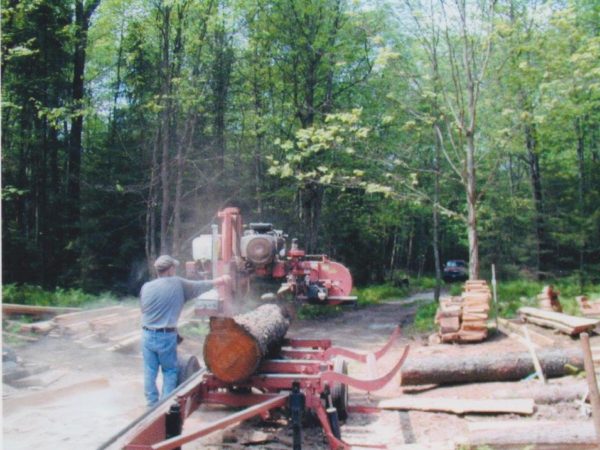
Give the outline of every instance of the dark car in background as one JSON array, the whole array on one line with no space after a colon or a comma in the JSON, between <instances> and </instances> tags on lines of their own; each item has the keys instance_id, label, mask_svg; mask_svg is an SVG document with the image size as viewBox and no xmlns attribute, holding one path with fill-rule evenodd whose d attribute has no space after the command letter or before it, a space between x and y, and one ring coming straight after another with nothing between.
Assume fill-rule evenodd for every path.
<instances>
[{"instance_id":1,"label":"dark car in background","mask_svg":"<svg viewBox=\"0 0 600 450\"><path fill-rule=\"evenodd\" d=\"M443 275L444 282L464 281L468 280L468 270L467 263L463 260L448 260L444 266Z\"/></svg>"}]
</instances>

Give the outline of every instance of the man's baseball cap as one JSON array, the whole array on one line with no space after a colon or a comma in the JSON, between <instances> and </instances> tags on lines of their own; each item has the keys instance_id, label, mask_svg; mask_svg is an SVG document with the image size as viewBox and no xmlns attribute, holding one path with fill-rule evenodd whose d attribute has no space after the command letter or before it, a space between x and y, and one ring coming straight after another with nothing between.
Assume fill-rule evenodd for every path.
<instances>
[{"instance_id":1,"label":"man's baseball cap","mask_svg":"<svg viewBox=\"0 0 600 450\"><path fill-rule=\"evenodd\" d=\"M174 266L176 267L179 266L179 261L168 255L161 255L155 260L154 265L155 269L159 272L163 272Z\"/></svg>"}]
</instances>

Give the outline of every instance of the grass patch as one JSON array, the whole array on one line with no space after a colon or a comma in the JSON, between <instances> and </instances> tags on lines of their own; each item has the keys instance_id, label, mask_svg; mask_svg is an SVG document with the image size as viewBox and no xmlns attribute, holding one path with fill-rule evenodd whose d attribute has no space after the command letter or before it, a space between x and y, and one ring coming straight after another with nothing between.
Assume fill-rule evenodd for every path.
<instances>
[{"instance_id":1,"label":"grass patch","mask_svg":"<svg viewBox=\"0 0 600 450\"><path fill-rule=\"evenodd\" d=\"M333 317L340 315L342 313L342 309L340 306L318 305L304 304L297 310L297 318L304 320L317 319L321 319Z\"/></svg>"},{"instance_id":2,"label":"grass patch","mask_svg":"<svg viewBox=\"0 0 600 450\"><path fill-rule=\"evenodd\" d=\"M416 313L414 321L414 329L419 332L427 332L431 331L435 329L435 325L434 320L435 316L438 306L437 302L432 302L427 304L426 304L419 307Z\"/></svg>"},{"instance_id":3,"label":"grass patch","mask_svg":"<svg viewBox=\"0 0 600 450\"><path fill-rule=\"evenodd\" d=\"M373 304L377 304L384 300L396 299L405 297L410 294L409 288L403 287L396 287L389 284L384 284L380 285L370 286L363 288L355 288L352 294L357 296L358 306L365 306Z\"/></svg>"},{"instance_id":4,"label":"grass patch","mask_svg":"<svg viewBox=\"0 0 600 450\"><path fill-rule=\"evenodd\" d=\"M209 332L209 327L208 322L193 321L188 323L179 329L180 334L184 336L197 337L205 337Z\"/></svg>"},{"instance_id":5,"label":"grass patch","mask_svg":"<svg viewBox=\"0 0 600 450\"><path fill-rule=\"evenodd\" d=\"M69 289L58 288L53 291L49 291L44 289L39 286L24 284L25 285L10 284L2 286L2 298L4 303L12 303L25 305L44 306L80 307L91 304L98 307L102 304L110 304L119 301L113 294L107 292L99 295L95 295L87 293L80 289L73 288Z\"/></svg>"},{"instance_id":6,"label":"grass patch","mask_svg":"<svg viewBox=\"0 0 600 450\"><path fill-rule=\"evenodd\" d=\"M586 295L589 299L600 298L600 284L590 284L586 285L581 288L578 281L574 276L555 280L537 281L524 280L502 281L497 283L498 309L500 316L510 318L516 316L519 308L525 306L538 307L537 295L541 293L543 287L550 284L560 292L559 300L563 308L564 313L572 315L581 315L575 298L580 295Z\"/></svg>"}]
</instances>

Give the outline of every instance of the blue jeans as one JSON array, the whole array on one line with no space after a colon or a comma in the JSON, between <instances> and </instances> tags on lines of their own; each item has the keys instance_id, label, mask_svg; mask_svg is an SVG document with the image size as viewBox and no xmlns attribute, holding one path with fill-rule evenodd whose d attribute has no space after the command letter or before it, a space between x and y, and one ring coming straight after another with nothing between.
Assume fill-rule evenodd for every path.
<instances>
[{"instance_id":1,"label":"blue jeans","mask_svg":"<svg viewBox=\"0 0 600 450\"><path fill-rule=\"evenodd\" d=\"M147 403L149 407L154 406L159 400L159 395L156 383L159 367L162 369L163 379L162 394L161 398L168 396L177 386L178 371L177 360L177 332L160 332L143 330L142 347L144 366L144 390Z\"/></svg>"}]
</instances>

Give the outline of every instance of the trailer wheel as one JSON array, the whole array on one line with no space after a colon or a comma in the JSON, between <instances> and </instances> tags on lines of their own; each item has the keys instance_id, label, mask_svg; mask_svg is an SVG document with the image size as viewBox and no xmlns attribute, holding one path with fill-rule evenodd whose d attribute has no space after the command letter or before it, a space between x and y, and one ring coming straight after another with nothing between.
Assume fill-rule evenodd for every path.
<instances>
[{"instance_id":1,"label":"trailer wheel","mask_svg":"<svg viewBox=\"0 0 600 450\"><path fill-rule=\"evenodd\" d=\"M348 386L344 383L334 383L331 389L331 396L333 405L337 410L339 420L345 421L348 416ZM348 373L347 362L340 358L334 358L333 369L334 372L346 375Z\"/></svg>"},{"instance_id":2,"label":"trailer wheel","mask_svg":"<svg viewBox=\"0 0 600 450\"><path fill-rule=\"evenodd\" d=\"M179 354L178 357L178 375L177 384L178 386L182 384L186 381L195 373L199 371L201 367L199 362L196 356L191 355L187 354Z\"/></svg>"}]
</instances>

